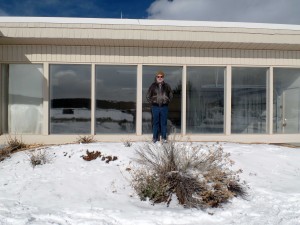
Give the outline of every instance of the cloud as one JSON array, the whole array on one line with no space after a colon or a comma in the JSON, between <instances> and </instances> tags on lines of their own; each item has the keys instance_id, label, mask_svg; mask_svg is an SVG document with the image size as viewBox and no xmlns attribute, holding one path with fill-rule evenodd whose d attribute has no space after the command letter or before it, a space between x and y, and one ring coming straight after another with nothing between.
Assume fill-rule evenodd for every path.
<instances>
[{"instance_id":1,"label":"cloud","mask_svg":"<svg viewBox=\"0 0 300 225\"><path fill-rule=\"evenodd\" d=\"M213 21L247 22L269 23L290 24L300 24L300 15L299 11L300 7L300 0L155 0L147 10L149 19L165 19L188 20Z\"/></svg>"},{"instance_id":2,"label":"cloud","mask_svg":"<svg viewBox=\"0 0 300 225\"><path fill-rule=\"evenodd\" d=\"M0 16L9 16L9 14L5 11L1 9L0 10Z\"/></svg>"}]
</instances>

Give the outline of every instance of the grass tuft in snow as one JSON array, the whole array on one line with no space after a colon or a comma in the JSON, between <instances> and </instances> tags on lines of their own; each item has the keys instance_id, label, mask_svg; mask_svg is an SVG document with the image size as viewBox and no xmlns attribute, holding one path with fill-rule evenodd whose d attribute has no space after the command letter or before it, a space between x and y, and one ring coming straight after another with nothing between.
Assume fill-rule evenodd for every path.
<instances>
[{"instance_id":1,"label":"grass tuft in snow","mask_svg":"<svg viewBox=\"0 0 300 225\"><path fill-rule=\"evenodd\" d=\"M8 136L7 141L7 145L4 147L0 149L0 161L2 161L10 156L13 152L24 149L29 147L29 145L25 144L22 140L17 138L17 137Z\"/></svg>"},{"instance_id":2,"label":"grass tuft in snow","mask_svg":"<svg viewBox=\"0 0 300 225\"><path fill-rule=\"evenodd\" d=\"M123 143L124 146L127 147L131 147L132 146L132 142L129 140L124 140Z\"/></svg>"},{"instance_id":3,"label":"grass tuft in snow","mask_svg":"<svg viewBox=\"0 0 300 225\"><path fill-rule=\"evenodd\" d=\"M132 171L132 185L142 201L148 199L154 203L152 204L165 202L169 206L173 195L176 195L179 203L187 208L197 208L218 207L227 202L234 197L240 196L244 197L247 195L245 183L240 183L239 175L242 171L234 171L230 169L234 163L229 157L231 154L223 152L223 147L219 144L214 144L210 146L196 145L190 142L184 143L176 143L174 139L163 145L159 144L147 143L136 148L136 161L138 165L137 169Z\"/></svg>"},{"instance_id":4,"label":"grass tuft in snow","mask_svg":"<svg viewBox=\"0 0 300 225\"><path fill-rule=\"evenodd\" d=\"M5 148L0 149L0 162L9 157L10 157L11 153L11 152L10 148L5 147Z\"/></svg>"},{"instance_id":5,"label":"grass tuft in snow","mask_svg":"<svg viewBox=\"0 0 300 225\"><path fill-rule=\"evenodd\" d=\"M27 148L29 146L23 142L22 139L18 139L17 137L8 136L7 143L8 146L7 147L11 152L21 149Z\"/></svg>"},{"instance_id":6,"label":"grass tuft in snow","mask_svg":"<svg viewBox=\"0 0 300 225\"><path fill-rule=\"evenodd\" d=\"M94 136L90 135L88 136L79 136L78 140L77 138L77 143L92 143L96 142L96 139L95 141Z\"/></svg>"},{"instance_id":7,"label":"grass tuft in snow","mask_svg":"<svg viewBox=\"0 0 300 225\"><path fill-rule=\"evenodd\" d=\"M31 151L25 154L27 154L28 155L29 161L32 167L34 168L34 167L39 165L43 165L52 161L52 159L48 153L44 150L33 150L35 151Z\"/></svg>"}]
</instances>

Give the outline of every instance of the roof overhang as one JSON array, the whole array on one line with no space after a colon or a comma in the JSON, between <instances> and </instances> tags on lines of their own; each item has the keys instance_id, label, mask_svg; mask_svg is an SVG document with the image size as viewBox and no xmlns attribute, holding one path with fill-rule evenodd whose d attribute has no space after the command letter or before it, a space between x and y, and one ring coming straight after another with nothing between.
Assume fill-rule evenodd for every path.
<instances>
[{"instance_id":1,"label":"roof overhang","mask_svg":"<svg viewBox=\"0 0 300 225\"><path fill-rule=\"evenodd\" d=\"M266 24L211 22L189 21L138 20L120 19L100 19L78 18L56 18L0 17L0 45L76 45L84 46L88 45L107 46L176 48L201 48L224 49L250 49L291 50L300 50L300 26L295 25Z\"/></svg>"}]
</instances>

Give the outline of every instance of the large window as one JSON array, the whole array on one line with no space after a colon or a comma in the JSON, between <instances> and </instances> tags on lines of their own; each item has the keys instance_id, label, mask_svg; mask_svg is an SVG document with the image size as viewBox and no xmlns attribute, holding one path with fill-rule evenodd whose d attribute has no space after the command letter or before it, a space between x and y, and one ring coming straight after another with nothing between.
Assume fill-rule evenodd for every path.
<instances>
[{"instance_id":1,"label":"large window","mask_svg":"<svg viewBox=\"0 0 300 225\"><path fill-rule=\"evenodd\" d=\"M6 118L7 123L3 121L2 127L4 132L15 134L41 134L42 130L43 114L43 70L42 65L34 64L10 64L4 66L1 82L4 82L5 92L3 95L3 99L6 109L1 111Z\"/></svg>"},{"instance_id":2,"label":"large window","mask_svg":"<svg viewBox=\"0 0 300 225\"><path fill-rule=\"evenodd\" d=\"M175 66L171 67L165 66L143 66L143 101L142 130L144 134L152 132L152 124L151 105L147 102L146 97L147 92L149 87L155 80L155 76L158 71L163 71L165 74L165 82L169 84L173 91L174 96L173 100L169 105L168 128L168 134L173 132L180 133L181 131L181 104L182 82L182 67Z\"/></svg>"},{"instance_id":3,"label":"large window","mask_svg":"<svg viewBox=\"0 0 300 225\"><path fill-rule=\"evenodd\" d=\"M96 133L135 133L136 129L136 97L137 85L136 81L137 77L137 66L116 66L100 65L96 67Z\"/></svg>"},{"instance_id":4,"label":"large window","mask_svg":"<svg viewBox=\"0 0 300 225\"><path fill-rule=\"evenodd\" d=\"M51 102L50 113L50 134L87 134L91 133L91 65L50 65L50 98Z\"/></svg>"},{"instance_id":5,"label":"large window","mask_svg":"<svg viewBox=\"0 0 300 225\"><path fill-rule=\"evenodd\" d=\"M231 125L232 133L266 133L266 80L267 68L232 68L232 106Z\"/></svg>"},{"instance_id":6,"label":"large window","mask_svg":"<svg viewBox=\"0 0 300 225\"><path fill-rule=\"evenodd\" d=\"M187 133L224 133L224 74L225 68L221 67L187 67L187 98L186 102L187 108L187 123L186 127Z\"/></svg>"},{"instance_id":7,"label":"large window","mask_svg":"<svg viewBox=\"0 0 300 225\"><path fill-rule=\"evenodd\" d=\"M273 116L273 133L300 133L300 69L278 68L274 68L273 77Z\"/></svg>"}]
</instances>

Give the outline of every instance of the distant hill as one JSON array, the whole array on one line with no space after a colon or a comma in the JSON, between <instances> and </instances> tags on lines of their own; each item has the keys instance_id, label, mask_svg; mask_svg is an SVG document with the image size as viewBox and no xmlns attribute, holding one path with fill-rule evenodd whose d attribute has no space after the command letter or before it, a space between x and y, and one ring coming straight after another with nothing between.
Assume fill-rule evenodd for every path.
<instances>
[{"instance_id":1,"label":"distant hill","mask_svg":"<svg viewBox=\"0 0 300 225\"><path fill-rule=\"evenodd\" d=\"M86 108L90 109L91 107L91 101L90 99L82 98L73 98L71 99L55 99L51 101L51 104L52 108ZM96 106L97 108L108 109L135 109L137 103L133 102L121 102L102 100L97 100L96 102Z\"/></svg>"}]
</instances>

